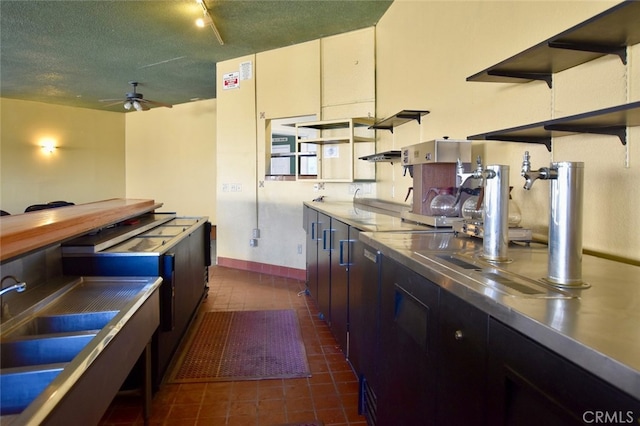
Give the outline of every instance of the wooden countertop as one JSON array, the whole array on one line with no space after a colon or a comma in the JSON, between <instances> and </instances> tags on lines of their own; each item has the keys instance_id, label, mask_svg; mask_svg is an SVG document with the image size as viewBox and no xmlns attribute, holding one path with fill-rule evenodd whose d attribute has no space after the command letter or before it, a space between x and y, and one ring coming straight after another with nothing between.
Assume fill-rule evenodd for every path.
<instances>
[{"instance_id":1,"label":"wooden countertop","mask_svg":"<svg viewBox=\"0 0 640 426\"><path fill-rule=\"evenodd\" d=\"M153 200L137 199L110 199L90 203L0 217L0 261L4 261L86 233L145 213L161 207L163 203L157 203Z\"/></svg>"}]
</instances>

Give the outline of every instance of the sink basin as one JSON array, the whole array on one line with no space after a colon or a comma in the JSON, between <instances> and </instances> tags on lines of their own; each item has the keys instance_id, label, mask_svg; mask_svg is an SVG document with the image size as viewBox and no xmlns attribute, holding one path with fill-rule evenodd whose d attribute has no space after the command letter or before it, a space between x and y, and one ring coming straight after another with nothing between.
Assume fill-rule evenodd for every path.
<instances>
[{"instance_id":1,"label":"sink basin","mask_svg":"<svg viewBox=\"0 0 640 426\"><path fill-rule=\"evenodd\" d=\"M101 311L97 312L37 316L3 333L0 345L0 415L16 414L22 412L76 356L119 311Z\"/></svg>"},{"instance_id":2,"label":"sink basin","mask_svg":"<svg viewBox=\"0 0 640 426\"><path fill-rule=\"evenodd\" d=\"M4 415L17 414L21 412L35 399L64 368L65 364L61 364L41 365L36 367L18 368L11 368L3 369L0 374L0 415Z\"/></svg>"},{"instance_id":3,"label":"sink basin","mask_svg":"<svg viewBox=\"0 0 640 426\"><path fill-rule=\"evenodd\" d=\"M37 338L22 338L0 343L0 373L4 374L5 369L28 366L65 362L69 362L97 335L96 331L88 331L67 335L62 334L58 335L50 335Z\"/></svg>"},{"instance_id":4,"label":"sink basin","mask_svg":"<svg viewBox=\"0 0 640 426\"><path fill-rule=\"evenodd\" d=\"M98 312L89 312L53 315L44 315L35 317L3 334L3 340L19 336L29 336L59 333L77 332L87 330L101 330L119 311L100 311Z\"/></svg>"}]
</instances>

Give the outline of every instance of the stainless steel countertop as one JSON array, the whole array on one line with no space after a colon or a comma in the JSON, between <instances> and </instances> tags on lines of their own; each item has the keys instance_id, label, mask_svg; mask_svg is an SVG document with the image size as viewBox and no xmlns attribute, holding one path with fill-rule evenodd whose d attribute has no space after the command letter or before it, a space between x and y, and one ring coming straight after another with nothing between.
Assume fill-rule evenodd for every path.
<instances>
[{"instance_id":1,"label":"stainless steel countertop","mask_svg":"<svg viewBox=\"0 0 640 426\"><path fill-rule=\"evenodd\" d=\"M388 215L385 211L357 205L350 202L330 202L304 203L361 230L360 240L374 249L406 266L518 331L640 400L640 267L583 254L583 280L592 287L582 290L568 290L562 293L568 297L555 297L553 289L548 298L513 294L498 290L479 279L474 271L456 268L438 257L444 254L459 253L481 265L492 265L482 260L482 240L465 236L456 236L453 232L403 221L399 218ZM537 282L547 275L548 251L546 245L534 243L530 245L511 243L507 255L513 262L497 264L498 270Z\"/></svg>"},{"instance_id":2,"label":"stainless steel countertop","mask_svg":"<svg viewBox=\"0 0 640 426\"><path fill-rule=\"evenodd\" d=\"M366 232L360 234L360 240L374 249L408 267L447 290L457 295L478 308L638 399L640 399L640 267L630 265L587 255L583 255L583 279L592 287L582 290L570 290L568 298L548 298L511 295L486 285L471 276L472 272L454 268L437 257L445 253L460 253L481 263L482 241L449 233L402 233ZM536 280L547 276L548 248L543 244L511 245L507 252L512 263L499 264L498 268L512 274Z\"/></svg>"},{"instance_id":3,"label":"stainless steel countertop","mask_svg":"<svg viewBox=\"0 0 640 426\"><path fill-rule=\"evenodd\" d=\"M370 206L363 204L355 204L350 201L342 201L330 202L325 201L321 202L306 202L303 204L333 217L362 231L377 232L403 231L444 232L453 232L449 229L435 228L411 222L404 221L399 214L396 216L391 215L392 212Z\"/></svg>"}]
</instances>

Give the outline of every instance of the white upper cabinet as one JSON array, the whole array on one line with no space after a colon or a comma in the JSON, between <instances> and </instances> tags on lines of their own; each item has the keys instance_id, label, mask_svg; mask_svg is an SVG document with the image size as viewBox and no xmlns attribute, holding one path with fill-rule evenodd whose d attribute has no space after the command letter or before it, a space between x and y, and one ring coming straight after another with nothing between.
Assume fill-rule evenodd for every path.
<instances>
[{"instance_id":1,"label":"white upper cabinet","mask_svg":"<svg viewBox=\"0 0 640 426\"><path fill-rule=\"evenodd\" d=\"M320 114L320 39L309 42L256 54L257 111L260 117L268 119L290 117L311 114Z\"/></svg>"},{"instance_id":2,"label":"white upper cabinet","mask_svg":"<svg viewBox=\"0 0 640 426\"><path fill-rule=\"evenodd\" d=\"M323 108L342 105L375 101L375 31L374 27L321 39L322 83L322 104ZM326 119L330 117L322 117Z\"/></svg>"}]
</instances>

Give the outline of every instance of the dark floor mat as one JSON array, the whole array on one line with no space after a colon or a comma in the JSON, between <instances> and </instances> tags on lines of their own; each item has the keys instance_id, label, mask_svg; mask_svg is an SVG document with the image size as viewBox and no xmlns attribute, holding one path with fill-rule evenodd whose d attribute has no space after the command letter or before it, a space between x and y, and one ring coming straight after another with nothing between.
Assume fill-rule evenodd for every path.
<instances>
[{"instance_id":1,"label":"dark floor mat","mask_svg":"<svg viewBox=\"0 0 640 426\"><path fill-rule=\"evenodd\" d=\"M169 382L177 383L196 382L227 381L309 377L311 376L295 310L268 310L266 311L237 311L207 312L203 314L188 344L188 349L182 353L170 377Z\"/></svg>"}]
</instances>

